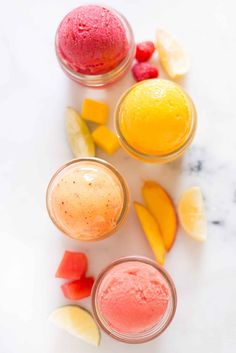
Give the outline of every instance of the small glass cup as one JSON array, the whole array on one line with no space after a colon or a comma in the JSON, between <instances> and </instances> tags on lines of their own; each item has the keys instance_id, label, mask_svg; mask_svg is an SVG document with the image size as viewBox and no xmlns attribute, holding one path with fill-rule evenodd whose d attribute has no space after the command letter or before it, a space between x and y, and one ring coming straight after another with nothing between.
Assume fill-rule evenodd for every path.
<instances>
[{"instance_id":1,"label":"small glass cup","mask_svg":"<svg viewBox=\"0 0 236 353\"><path fill-rule=\"evenodd\" d=\"M89 241L96 241L104 239L110 236L116 232L125 221L127 217L129 209L130 203L130 199L129 190L126 182L123 177L116 168L106 161L98 158L92 157L85 158L74 159L69 162L65 164L55 172L51 179L47 188L46 197L46 204L48 213L52 221L57 228L64 234L76 240ZM84 236L79 236L71 232L71 233L64 229L57 218L54 212L52 202L52 193L54 188L57 184L66 169L71 167L73 165L77 165L82 162L90 162L88 163L95 166L99 164L108 169L108 172L112 175L119 181L123 196L123 204L122 209L114 227L108 232L104 234L94 237L89 238Z\"/></svg>"},{"instance_id":2,"label":"small glass cup","mask_svg":"<svg viewBox=\"0 0 236 353\"><path fill-rule=\"evenodd\" d=\"M82 85L96 88L108 86L114 83L120 79L128 70L132 64L135 54L135 44L134 35L131 26L127 20L124 16L114 9L107 6L102 6L105 7L115 14L120 20L124 26L128 43L129 49L126 56L119 65L107 73L95 75L88 75L81 73L75 71L71 69L63 58L60 54L58 43L58 31L56 32L55 41L55 49L57 58L60 65L65 74L71 79L76 82Z\"/></svg>"},{"instance_id":3,"label":"small glass cup","mask_svg":"<svg viewBox=\"0 0 236 353\"><path fill-rule=\"evenodd\" d=\"M187 137L183 144L175 150L169 153L156 155L148 154L140 152L130 145L123 135L120 126L120 112L122 104L125 98L130 91L136 86L142 84L142 82L139 82L128 89L121 97L116 107L115 112L115 123L116 133L122 147L127 152L133 157L144 162L151 163L155 163L162 164L170 162L176 159L182 155L188 148L192 142L195 135L196 130L197 126L197 114L195 106L192 100L188 94L184 92L189 101L189 105L191 110L191 126Z\"/></svg>"},{"instance_id":4,"label":"small glass cup","mask_svg":"<svg viewBox=\"0 0 236 353\"><path fill-rule=\"evenodd\" d=\"M109 265L101 272L97 278L93 287L92 294L92 306L94 317L97 323L104 332L113 338L124 343L134 344L138 344L147 342L154 339L167 329L172 320L174 316L176 311L177 301L177 296L176 289L174 283L169 274L163 267L159 265L154 261L148 258L139 256L127 256L119 259L113 262ZM112 269L117 265L128 262L133 262L131 261L141 262L153 266L165 280L168 287L169 293L169 299L167 308L162 319L158 322L150 329L146 330L142 332L132 333L122 333L115 330L109 326L99 309L98 301L98 297L99 289L103 281L108 273Z\"/></svg>"}]
</instances>

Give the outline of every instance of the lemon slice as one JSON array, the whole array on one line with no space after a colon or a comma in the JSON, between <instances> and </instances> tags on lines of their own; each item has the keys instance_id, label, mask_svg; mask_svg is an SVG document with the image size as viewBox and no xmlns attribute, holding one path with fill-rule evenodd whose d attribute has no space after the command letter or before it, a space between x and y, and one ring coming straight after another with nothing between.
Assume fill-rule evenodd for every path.
<instances>
[{"instance_id":1,"label":"lemon slice","mask_svg":"<svg viewBox=\"0 0 236 353\"><path fill-rule=\"evenodd\" d=\"M75 157L84 157L88 156L95 157L95 148L93 140L91 134L87 125L83 119L80 116L76 110L71 107L67 107L66 112L66 128L68 140L70 146L73 153Z\"/></svg>"},{"instance_id":2,"label":"lemon slice","mask_svg":"<svg viewBox=\"0 0 236 353\"><path fill-rule=\"evenodd\" d=\"M181 198L178 204L178 210L180 221L186 233L196 240L199 241L205 241L207 237L207 223L204 208L204 204L203 197L201 191L199 187L192 187L187 190L183 193Z\"/></svg>"},{"instance_id":3,"label":"lemon slice","mask_svg":"<svg viewBox=\"0 0 236 353\"><path fill-rule=\"evenodd\" d=\"M49 318L54 324L63 329L69 333L93 345L98 346L100 343L100 331L93 318L91 314L86 310L79 306L73 305L68 305L57 308L51 314Z\"/></svg>"},{"instance_id":4,"label":"lemon slice","mask_svg":"<svg viewBox=\"0 0 236 353\"><path fill-rule=\"evenodd\" d=\"M182 47L171 34L163 30L157 30L157 43L156 45L158 53L159 53L160 61L164 69L170 78L174 79L180 77L184 75L188 72L189 68L189 60L183 48Z\"/></svg>"}]
</instances>

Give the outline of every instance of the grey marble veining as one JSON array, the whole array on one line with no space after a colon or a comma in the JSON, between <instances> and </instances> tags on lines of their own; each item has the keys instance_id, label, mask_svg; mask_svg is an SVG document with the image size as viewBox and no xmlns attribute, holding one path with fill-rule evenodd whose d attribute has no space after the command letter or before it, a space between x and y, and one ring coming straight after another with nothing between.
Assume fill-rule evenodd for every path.
<instances>
[{"instance_id":1,"label":"grey marble veining","mask_svg":"<svg viewBox=\"0 0 236 353\"><path fill-rule=\"evenodd\" d=\"M53 308L66 304L59 287L62 282L54 278L55 269L65 249L86 251L90 260L89 273L95 275L112 260L121 256L136 254L153 257L132 207L127 221L117 234L105 241L89 244L75 242L61 235L48 218L45 206L45 190L52 173L62 164L72 158L66 139L64 127L64 113L66 105L71 105L79 110L84 96L107 101L111 109L109 123L112 129L114 108L120 95L134 82L130 73L120 82L106 90L94 90L80 87L66 78L57 64L54 52L54 36L57 25L66 12L81 3L77 1L53 0L35 2L28 0L11 0L2 4L0 14L0 122L0 196L0 226L1 232L0 265L1 288L0 295L0 351L5 353L57 353L74 352L93 353L95 349L49 325L48 316ZM164 27L181 39L191 58L191 69L186 79L180 82L192 97L196 105L199 119L197 132L194 142L183 158L166 165L148 165L137 161L128 156L121 149L111 158L98 150L98 155L114 163L124 175L130 187L132 200L142 201L140 190L144 179L154 179L161 183L177 203L182 191L191 186L199 185L204 195L208 222L208 241L203 244L196 243L179 228L175 244L168 256L165 265L175 281L178 293L178 307L174 321L167 331L157 340L141 346L124 346L103 335L101 347L96 352L109 353L131 352L140 353L152 352L167 353L171 352L192 353L234 353L236 345L236 255L236 127L235 104L236 49L235 1L212 0L195 2L184 0L177 1L107 0L108 5L115 7L127 16L133 28L137 40L153 39L157 27ZM85 300L81 304L90 308L90 300ZM163 72L160 68L160 76L165 77ZM152 61L157 64L157 56Z\"/></svg>"}]
</instances>

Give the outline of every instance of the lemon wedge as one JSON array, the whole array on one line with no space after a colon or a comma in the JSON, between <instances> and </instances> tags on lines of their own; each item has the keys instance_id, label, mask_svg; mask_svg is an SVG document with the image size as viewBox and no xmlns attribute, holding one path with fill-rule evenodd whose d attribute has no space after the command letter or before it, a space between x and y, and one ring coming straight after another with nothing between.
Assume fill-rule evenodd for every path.
<instances>
[{"instance_id":1,"label":"lemon wedge","mask_svg":"<svg viewBox=\"0 0 236 353\"><path fill-rule=\"evenodd\" d=\"M170 78L174 79L180 77L184 75L188 72L189 68L189 60L183 48L178 42L172 35L165 31L161 29L157 31L157 41L156 46L160 59L160 61L164 69Z\"/></svg>"},{"instance_id":2,"label":"lemon wedge","mask_svg":"<svg viewBox=\"0 0 236 353\"><path fill-rule=\"evenodd\" d=\"M100 331L94 320L92 316L88 311L83 308L79 306L73 305L65 305L54 310L50 315L49 320L59 327L63 329L69 333L93 345L98 346L100 343Z\"/></svg>"},{"instance_id":3,"label":"lemon wedge","mask_svg":"<svg viewBox=\"0 0 236 353\"><path fill-rule=\"evenodd\" d=\"M72 151L75 157L84 157L88 156L93 157L95 156L95 148L93 140L90 132L86 122L82 119L77 111L71 107L67 107L66 112L66 129L68 141Z\"/></svg>"},{"instance_id":4,"label":"lemon wedge","mask_svg":"<svg viewBox=\"0 0 236 353\"><path fill-rule=\"evenodd\" d=\"M184 230L189 235L194 239L201 242L206 240L207 236L207 223L205 214L203 197L201 191L199 187L193 187L186 190L182 195L179 201L178 206L178 212L180 221Z\"/></svg>"}]
</instances>

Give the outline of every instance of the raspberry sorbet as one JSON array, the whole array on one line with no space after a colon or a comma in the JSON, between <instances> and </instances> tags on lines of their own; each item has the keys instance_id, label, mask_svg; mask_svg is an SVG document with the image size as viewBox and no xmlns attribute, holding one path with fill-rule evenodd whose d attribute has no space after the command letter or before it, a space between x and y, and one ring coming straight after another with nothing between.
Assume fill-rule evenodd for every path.
<instances>
[{"instance_id":1,"label":"raspberry sorbet","mask_svg":"<svg viewBox=\"0 0 236 353\"><path fill-rule=\"evenodd\" d=\"M111 9L96 5L85 5L72 10L62 21L58 29L57 36L57 46L58 53L66 63L69 68L76 72L88 75L95 75L107 73L119 65L127 55L129 47L125 29L123 24L117 15Z\"/></svg>"}]
</instances>

